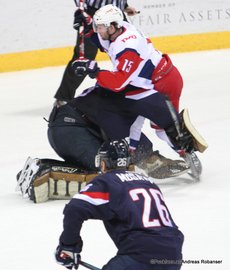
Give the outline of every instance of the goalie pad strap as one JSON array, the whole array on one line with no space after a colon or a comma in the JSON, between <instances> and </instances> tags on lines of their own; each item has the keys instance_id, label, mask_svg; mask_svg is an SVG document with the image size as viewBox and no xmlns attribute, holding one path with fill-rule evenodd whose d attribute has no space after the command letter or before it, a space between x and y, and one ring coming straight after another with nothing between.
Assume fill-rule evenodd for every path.
<instances>
[{"instance_id":1,"label":"goalie pad strap","mask_svg":"<svg viewBox=\"0 0 230 270\"><path fill-rule=\"evenodd\" d=\"M74 174L59 172L55 172L51 171L50 173L50 177L56 180L74 181L80 182L84 182L86 178L86 174Z\"/></svg>"},{"instance_id":2,"label":"goalie pad strap","mask_svg":"<svg viewBox=\"0 0 230 270\"><path fill-rule=\"evenodd\" d=\"M33 185L35 187L39 186L47 182L48 182L50 174L51 173L47 173L39 177L34 180Z\"/></svg>"}]
</instances>

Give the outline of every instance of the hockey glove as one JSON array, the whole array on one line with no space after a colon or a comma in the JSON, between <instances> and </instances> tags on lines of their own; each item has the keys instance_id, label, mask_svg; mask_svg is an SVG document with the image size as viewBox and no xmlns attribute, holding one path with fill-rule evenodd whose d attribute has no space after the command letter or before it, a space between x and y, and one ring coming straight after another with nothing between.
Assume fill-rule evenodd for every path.
<instances>
[{"instance_id":1,"label":"hockey glove","mask_svg":"<svg viewBox=\"0 0 230 270\"><path fill-rule=\"evenodd\" d=\"M100 70L98 66L96 61L91 60L83 58L79 58L72 62L72 67L76 76L80 76L78 77L89 75L90 78L94 79L99 71Z\"/></svg>"},{"instance_id":2,"label":"hockey glove","mask_svg":"<svg viewBox=\"0 0 230 270\"><path fill-rule=\"evenodd\" d=\"M175 126L171 126L171 127L165 130L166 133L174 147L175 150L178 151L182 150L189 153L195 151L194 146L193 139L191 135L186 129L182 128L181 129L181 136L179 136Z\"/></svg>"},{"instance_id":3,"label":"hockey glove","mask_svg":"<svg viewBox=\"0 0 230 270\"><path fill-rule=\"evenodd\" d=\"M89 32L92 28L92 19L90 15L83 11L79 9L77 9L74 14L74 18L73 27L75 30L79 31L79 29L83 24L85 28L84 31L85 33Z\"/></svg>"},{"instance_id":4,"label":"hockey glove","mask_svg":"<svg viewBox=\"0 0 230 270\"><path fill-rule=\"evenodd\" d=\"M73 267L76 269L78 269L79 263L81 258L79 253L81 250L78 245L72 246L66 246L60 243L56 249L55 254L55 258L57 263L64 266L68 269L72 269Z\"/></svg>"}]
</instances>

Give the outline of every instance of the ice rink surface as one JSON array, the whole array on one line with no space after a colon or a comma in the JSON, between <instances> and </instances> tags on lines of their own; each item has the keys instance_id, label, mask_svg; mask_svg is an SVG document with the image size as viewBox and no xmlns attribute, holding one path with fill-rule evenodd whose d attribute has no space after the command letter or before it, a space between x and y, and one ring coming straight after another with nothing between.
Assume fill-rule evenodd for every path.
<instances>
[{"instance_id":1,"label":"ice rink surface","mask_svg":"<svg viewBox=\"0 0 230 270\"><path fill-rule=\"evenodd\" d=\"M188 106L191 120L209 144L208 150L202 154L198 154L203 164L202 180L198 183L192 183L188 175L178 178L158 181L172 215L185 236L183 252L185 262L182 269L187 270L199 269L226 270L230 269L229 245L230 241L230 148L230 50L219 50L171 55L175 65L180 69L184 79L184 89L181 101L181 109ZM22 168L27 157L50 158L58 158L49 145L46 134L47 130L47 124L42 118L48 116L54 101L53 96L60 82L65 67L56 67L33 70L0 74L0 87L1 91L0 108L1 137L0 180L0 266L0 270L56 270L64 268L56 264L53 258L53 253L58 243L58 238L62 228L62 210L67 201L51 201L41 204L36 204L22 197L19 193L15 192L16 182L16 175ZM82 234L84 245L81 259L100 267L116 254L116 249L112 242L106 234L101 221L88 221L83 225ZM147 120L144 129L147 135L153 140L155 149L159 149L165 156L177 158L176 154L164 143L159 141L149 127ZM94 83L88 78L81 87L77 93ZM221 260L221 264L214 264L202 263L202 260ZM100 67L110 67L109 62L99 62ZM197 264L191 263L193 259Z\"/></svg>"}]
</instances>

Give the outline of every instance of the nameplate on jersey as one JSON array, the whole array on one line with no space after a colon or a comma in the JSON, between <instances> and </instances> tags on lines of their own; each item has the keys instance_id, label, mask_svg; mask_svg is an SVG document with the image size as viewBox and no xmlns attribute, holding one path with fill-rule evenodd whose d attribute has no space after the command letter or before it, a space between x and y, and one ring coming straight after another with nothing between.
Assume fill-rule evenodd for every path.
<instances>
[{"instance_id":1,"label":"nameplate on jersey","mask_svg":"<svg viewBox=\"0 0 230 270\"><path fill-rule=\"evenodd\" d=\"M137 181L135 180L142 181L150 181L149 178L143 175L138 174L130 172L125 172L127 173L116 173L116 175L122 182L129 181Z\"/></svg>"}]
</instances>

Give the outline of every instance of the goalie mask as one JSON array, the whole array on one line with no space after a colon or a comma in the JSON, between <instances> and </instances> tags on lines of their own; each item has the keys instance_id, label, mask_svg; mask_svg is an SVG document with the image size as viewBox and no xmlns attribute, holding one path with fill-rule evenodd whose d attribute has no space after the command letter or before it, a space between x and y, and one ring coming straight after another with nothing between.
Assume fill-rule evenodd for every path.
<instances>
[{"instance_id":1,"label":"goalie mask","mask_svg":"<svg viewBox=\"0 0 230 270\"><path fill-rule=\"evenodd\" d=\"M116 23L116 27L119 28L123 27L122 26L124 17L122 11L117 7L110 4L102 7L98 10L96 12L93 17L93 26L94 32L97 32L97 29L98 25L102 25L107 28L108 27L112 24L110 23Z\"/></svg>"},{"instance_id":2,"label":"goalie mask","mask_svg":"<svg viewBox=\"0 0 230 270\"><path fill-rule=\"evenodd\" d=\"M108 142L103 143L99 150L98 149L98 153L95 158L95 167L100 168L101 163L102 159L105 163L108 170L112 169L127 168L130 164L130 157L128 149L128 144L125 139L121 139L123 140L106 141Z\"/></svg>"}]
</instances>

